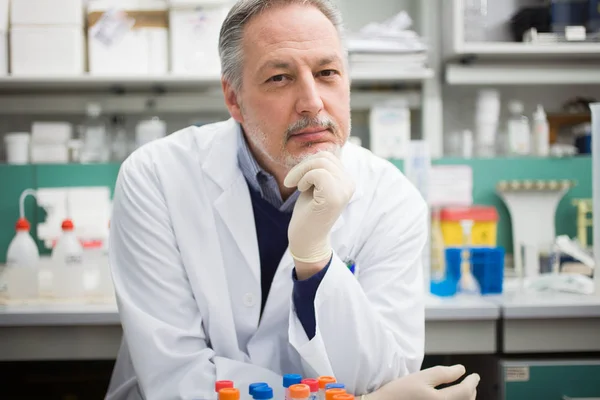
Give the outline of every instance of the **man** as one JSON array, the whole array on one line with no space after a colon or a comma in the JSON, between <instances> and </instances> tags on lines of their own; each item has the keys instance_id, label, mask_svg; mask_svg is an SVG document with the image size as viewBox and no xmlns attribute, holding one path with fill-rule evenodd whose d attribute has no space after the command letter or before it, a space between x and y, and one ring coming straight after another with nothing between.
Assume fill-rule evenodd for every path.
<instances>
[{"instance_id":1,"label":"man","mask_svg":"<svg viewBox=\"0 0 600 400\"><path fill-rule=\"evenodd\" d=\"M459 385L438 392L432 387L458 379L464 372L461 366L419 372L424 350L424 312L421 256L426 240L426 204L399 170L365 150L346 143L350 130L350 86L339 13L325 0L242 0L232 8L221 30L222 87L232 120L197 128L191 127L141 148L123 163L118 180L111 223L110 262L125 336L109 389L108 399L213 399L214 380L231 379L243 392L252 381L265 381L272 385L281 400L281 375L300 372L303 376L334 375L353 394L377 400L410 399L473 399L478 378L472 375Z\"/></svg>"}]
</instances>

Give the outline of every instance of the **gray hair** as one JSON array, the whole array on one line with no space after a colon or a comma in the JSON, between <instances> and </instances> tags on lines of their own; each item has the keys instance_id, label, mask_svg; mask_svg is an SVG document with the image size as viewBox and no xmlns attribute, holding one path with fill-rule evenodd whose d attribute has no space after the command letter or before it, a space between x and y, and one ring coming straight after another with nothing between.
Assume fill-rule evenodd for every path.
<instances>
[{"instance_id":1,"label":"gray hair","mask_svg":"<svg viewBox=\"0 0 600 400\"><path fill-rule=\"evenodd\" d=\"M244 26L254 17L273 7L290 4L300 4L314 6L325 15L334 26L337 31L343 46L343 38L344 32L341 14L339 10L332 4L330 0L238 0L230 10L220 30L219 45L219 52L221 63L221 73L224 80L230 83L236 92L240 91L242 84L242 71L243 53L242 46ZM344 59L346 56L346 51L344 48Z\"/></svg>"}]
</instances>

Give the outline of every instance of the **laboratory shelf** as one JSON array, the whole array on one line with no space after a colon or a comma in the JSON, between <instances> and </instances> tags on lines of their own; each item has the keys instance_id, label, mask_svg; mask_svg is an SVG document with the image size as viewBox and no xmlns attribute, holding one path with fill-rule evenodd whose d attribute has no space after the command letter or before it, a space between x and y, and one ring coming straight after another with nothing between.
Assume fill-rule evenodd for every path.
<instances>
[{"instance_id":1,"label":"laboratory shelf","mask_svg":"<svg viewBox=\"0 0 600 400\"><path fill-rule=\"evenodd\" d=\"M10 76L0 77L0 91L21 90L105 90L111 91L148 89L175 90L186 90L191 91L206 88L220 87L220 77L211 75L203 76L172 75L150 76L139 75L135 76L98 76L82 75L80 76ZM432 78L434 74L432 69L416 69L404 70L400 69L383 71L359 68L361 69L351 72L352 82L358 84L369 84L417 82Z\"/></svg>"},{"instance_id":2,"label":"laboratory shelf","mask_svg":"<svg viewBox=\"0 0 600 400\"><path fill-rule=\"evenodd\" d=\"M552 43L545 44L518 42L471 42L473 43L464 42L458 49L457 54L485 55L489 56L504 57L516 55L523 57L573 56L590 57L600 57L600 43L578 43L574 42L566 43Z\"/></svg>"},{"instance_id":3,"label":"laboratory shelf","mask_svg":"<svg viewBox=\"0 0 600 400\"><path fill-rule=\"evenodd\" d=\"M502 63L494 64L490 63L486 64L477 63L470 65L454 64L446 64L445 79L449 85L577 85L600 84L600 62L596 65L588 65L546 64L542 63L530 64L510 64Z\"/></svg>"}]
</instances>

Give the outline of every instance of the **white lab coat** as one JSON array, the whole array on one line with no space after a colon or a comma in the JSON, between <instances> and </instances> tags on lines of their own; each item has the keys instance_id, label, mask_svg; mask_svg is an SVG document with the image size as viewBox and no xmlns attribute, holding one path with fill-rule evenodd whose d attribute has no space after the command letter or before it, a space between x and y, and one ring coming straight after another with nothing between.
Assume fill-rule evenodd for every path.
<instances>
[{"instance_id":1,"label":"white lab coat","mask_svg":"<svg viewBox=\"0 0 600 400\"><path fill-rule=\"evenodd\" d=\"M200 127L190 127L140 148L123 163L117 182L110 228L110 263L125 337L113 374L107 399L213 399L215 379L232 379L245 397L248 383L265 380L275 388L276 398L282 399L281 374L299 373L306 377L333 375L356 395L369 392L394 379L419 370L424 353L424 288L421 259L426 239L426 204L412 184L391 164L352 144L345 144L341 160L357 184L355 193L332 230L333 260L315 296L316 336L309 341L295 312L291 298L293 262L288 250L281 260L260 320L261 294L259 254L249 190L237 162L239 125L232 120ZM345 264L349 259L358 263L358 275L353 275Z\"/></svg>"}]
</instances>

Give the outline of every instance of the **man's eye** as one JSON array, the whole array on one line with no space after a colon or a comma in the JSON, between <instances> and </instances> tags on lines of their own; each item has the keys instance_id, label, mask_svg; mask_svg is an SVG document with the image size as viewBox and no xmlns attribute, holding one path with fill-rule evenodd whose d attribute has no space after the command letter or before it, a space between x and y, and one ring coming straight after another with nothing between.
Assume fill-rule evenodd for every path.
<instances>
[{"instance_id":1,"label":"man's eye","mask_svg":"<svg viewBox=\"0 0 600 400\"><path fill-rule=\"evenodd\" d=\"M276 75L268 79L270 80L267 81L274 82L282 82L286 79L285 75L279 74L281 75Z\"/></svg>"},{"instance_id":2,"label":"man's eye","mask_svg":"<svg viewBox=\"0 0 600 400\"><path fill-rule=\"evenodd\" d=\"M324 77L330 77L335 75L337 71L330 69L328 70L324 70L320 72L320 75Z\"/></svg>"}]
</instances>

